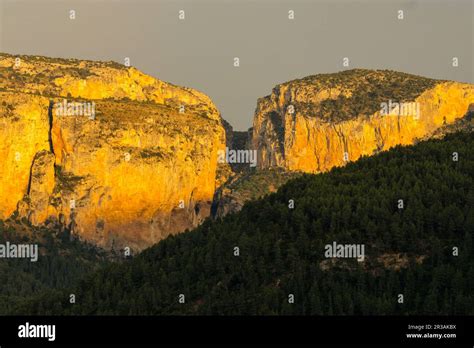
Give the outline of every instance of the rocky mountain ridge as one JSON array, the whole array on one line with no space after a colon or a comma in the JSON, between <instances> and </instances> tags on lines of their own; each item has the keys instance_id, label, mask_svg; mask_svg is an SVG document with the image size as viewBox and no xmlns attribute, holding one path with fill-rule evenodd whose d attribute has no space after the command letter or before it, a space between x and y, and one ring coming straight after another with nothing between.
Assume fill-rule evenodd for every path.
<instances>
[{"instance_id":1,"label":"rocky mountain ridge","mask_svg":"<svg viewBox=\"0 0 474 348\"><path fill-rule=\"evenodd\" d=\"M108 63L57 59L27 56L14 57L3 53L0 57L0 135L3 141L0 147L0 219L6 219L14 213L29 220L33 224L58 224L84 239L107 248L129 248L138 250L155 243L169 235L195 226L208 216L216 185L217 151L225 146L225 134L219 111L206 95L189 88L181 88L146 75L135 69ZM56 107L66 100L69 104L93 103L96 115L58 114Z\"/></svg>"},{"instance_id":2,"label":"rocky mountain ridge","mask_svg":"<svg viewBox=\"0 0 474 348\"><path fill-rule=\"evenodd\" d=\"M3 141L0 145L0 220L15 216L26 219L34 225L44 225L67 230L87 241L106 248L129 248L140 250L167 237L197 226L209 216L218 217L240 210L246 201L257 199L276 190L287 181L304 173L319 173L400 145L406 145L472 126L474 87L470 84L429 79L399 72L358 69L332 74L321 74L287 82L274 87L271 95L258 100L253 127L247 132L234 132L231 125L224 121L209 97L191 88L179 87L144 74L137 69L112 62L98 62L0 54L0 135ZM246 163L219 163L218 154L225 149L256 152L257 169ZM383 114L383 102L390 106L389 114ZM401 105L394 113L392 105Z\"/></svg>"},{"instance_id":3,"label":"rocky mountain ridge","mask_svg":"<svg viewBox=\"0 0 474 348\"><path fill-rule=\"evenodd\" d=\"M413 75L386 70L377 70L355 69L333 74L321 74L277 85L269 96L259 99L255 113L251 146L258 151L258 168L280 167L292 171L301 171L313 173L323 172L364 156L369 156L399 144L406 145L413 144L417 139L421 139L443 126L452 123L465 116L474 101L474 86L470 84L430 79ZM393 108L389 114L383 114L383 103L387 105L400 104L398 109Z\"/></svg>"}]
</instances>

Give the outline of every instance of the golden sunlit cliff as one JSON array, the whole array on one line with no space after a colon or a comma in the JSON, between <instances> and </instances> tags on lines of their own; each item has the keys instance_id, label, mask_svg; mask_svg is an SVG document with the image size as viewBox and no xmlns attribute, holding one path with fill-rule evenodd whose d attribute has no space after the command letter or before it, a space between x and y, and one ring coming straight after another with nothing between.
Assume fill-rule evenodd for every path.
<instances>
[{"instance_id":1,"label":"golden sunlit cliff","mask_svg":"<svg viewBox=\"0 0 474 348\"><path fill-rule=\"evenodd\" d=\"M83 239L105 247L141 249L175 233L194 227L210 214L211 203L216 187L217 151L225 147L225 133L218 110L207 96L190 88L178 87L113 62L98 62L0 54L0 159L0 219L5 219L14 214L26 218L33 224L58 224L68 228ZM81 114L67 111L67 107L60 113L60 105L66 101L78 105L85 104Z\"/></svg>"},{"instance_id":2,"label":"golden sunlit cliff","mask_svg":"<svg viewBox=\"0 0 474 348\"><path fill-rule=\"evenodd\" d=\"M364 155L371 155L399 144L407 145L432 134L441 127L451 124L466 115L470 106L474 101L474 86L470 84L430 79L393 71L356 69L333 74L315 75L281 84L275 87L269 96L259 99L254 119L251 147L258 151L258 168L281 167L291 171L322 172L355 160ZM385 107L391 103L399 103L400 107L387 114Z\"/></svg>"},{"instance_id":3,"label":"golden sunlit cliff","mask_svg":"<svg viewBox=\"0 0 474 348\"><path fill-rule=\"evenodd\" d=\"M233 132L231 125L225 125L216 107L207 96L193 89L175 86L116 63L0 54L0 220L15 216L26 219L33 225L50 225L66 229L83 239L106 248L130 248L140 250L170 235L195 227L211 214L221 216L240 209L246 200L262 197L301 172L323 172L363 156L378 153L399 144L407 145L443 133L445 129L464 127L466 114L474 109L474 85L430 79L398 72L358 69L332 74L315 75L277 85L269 96L259 99L249 142L245 133ZM218 152L227 147L240 150L256 149L257 169L244 163L218 164ZM388 114L384 114L383 103L391 105ZM398 102L400 109L391 109Z\"/></svg>"}]
</instances>

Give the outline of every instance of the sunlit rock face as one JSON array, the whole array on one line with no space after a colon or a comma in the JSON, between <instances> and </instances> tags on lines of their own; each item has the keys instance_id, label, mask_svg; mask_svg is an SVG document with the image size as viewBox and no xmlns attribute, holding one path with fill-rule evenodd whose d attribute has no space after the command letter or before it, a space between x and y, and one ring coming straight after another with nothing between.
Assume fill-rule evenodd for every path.
<instances>
[{"instance_id":1,"label":"sunlit rock face","mask_svg":"<svg viewBox=\"0 0 474 348\"><path fill-rule=\"evenodd\" d=\"M412 75L390 71L378 71L357 69L334 74L317 75L284 83L275 87L270 96L259 99L253 125L252 147L258 150L258 168L282 167L290 171L322 172L355 160L364 155L370 155L390 148L399 144L405 145L414 143L418 139L425 138L440 128L465 116L474 100L474 85L448 81L434 80ZM395 103L399 103L400 107L396 110Z\"/></svg>"},{"instance_id":2,"label":"sunlit rock face","mask_svg":"<svg viewBox=\"0 0 474 348\"><path fill-rule=\"evenodd\" d=\"M36 225L53 222L69 228L81 238L104 247L142 249L172 234L194 227L210 214L211 202L216 188L217 152L225 148L225 133L218 110L207 96L190 88L178 87L146 75L135 69L112 63L57 59L27 56L16 57L0 54L0 159L0 219L5 219L15 213Z\"/></svg>"},{"instance_id":3,"label":"sunlit rock face","mask_svg":"<svg viewBox=\"0 0 474 348\"><path fill-rule=\"evenodd\" d=\"M49 102L47 98L35 95L0 91L0 208L0 218L4 219L13 214L17 207L18 202L22 199L27 192L30 181L31 168L35 158L36 154L49 150L48 134L49 130L48 112Z\"/></svg>"}]
</instances>

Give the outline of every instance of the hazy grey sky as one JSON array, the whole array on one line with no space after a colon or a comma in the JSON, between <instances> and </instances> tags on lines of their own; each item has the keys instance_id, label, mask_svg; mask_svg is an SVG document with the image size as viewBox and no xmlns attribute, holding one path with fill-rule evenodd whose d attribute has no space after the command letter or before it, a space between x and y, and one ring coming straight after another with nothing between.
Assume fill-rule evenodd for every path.
<instances>
[{"instance_id":1,"label":"hazy grey sky","mask_svg":"<svg viewBox=\"0 0 474 348\"><path fill-rule=\"evenodd\" d=\"M351 69L357 67L398 70L435 78L474 82L473 7L473 0L407 0L403 1L373 0L360 1L278 0L54 0L0 0L0 52L98 60L114 60L123 64L124 57L130 57L132 65L149 74L163 80L201 90L212 98L225 118L239 131L251 126L257 98L268 95L276 84L312 74L341 71L343 57L349 57ZM240 57L240 68L233 67L233 57ZM459 67L452 68L452 57L459 57ZM70 9L76 10L76 20L69 20ZM404 10L404 20L397 19L398 10ZM288 19L288 10L294 10L295 20ZM185 10L185 20L179 20L179 10Z\"/></svg>"}]
</instances>

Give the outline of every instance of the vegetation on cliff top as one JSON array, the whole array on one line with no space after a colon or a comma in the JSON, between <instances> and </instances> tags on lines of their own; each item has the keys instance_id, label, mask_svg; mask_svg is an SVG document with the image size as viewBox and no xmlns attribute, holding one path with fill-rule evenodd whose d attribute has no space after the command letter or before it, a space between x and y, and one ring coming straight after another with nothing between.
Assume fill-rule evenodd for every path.
<instances>
[{"instance_id":1,"label":"vegetation on cliff top","mask_svg":"<svg viewBox=\"0 0 474 348\"><path fill-rule=\"evenodd\" d=\"M117 69L127 69L127 67L114 61L97 61L82 59L69 58L51 57L36 55L13 55L8 53L4 53L0 52L0 59L11 58L15 59L18 58L22 61L33 64L37 63L50 64L65 66L72 66L72 68L82 63L90 67L107 67Z\"/></svg>"},{"instance_id":2,"label":"vegetation on cliff top","mask_svg":"<svg viewBox=\"0 0 474 348\"><path fill-rule=\"evenodd\" d=\"M410 74L388 70L353 69L336 73L312 75L301 79L290 81L281 85L300 90L307 90L314 94L324 90L332 90L338 96L325 99L319 103L291 101L298 113L320 118L324 120L335 122L346 120L361 115L370 115L380 110L380 103L390 101L397 102L403 102L412 101L426 90L444 81L427 78Z\"/></svg>"}]
</instances>

